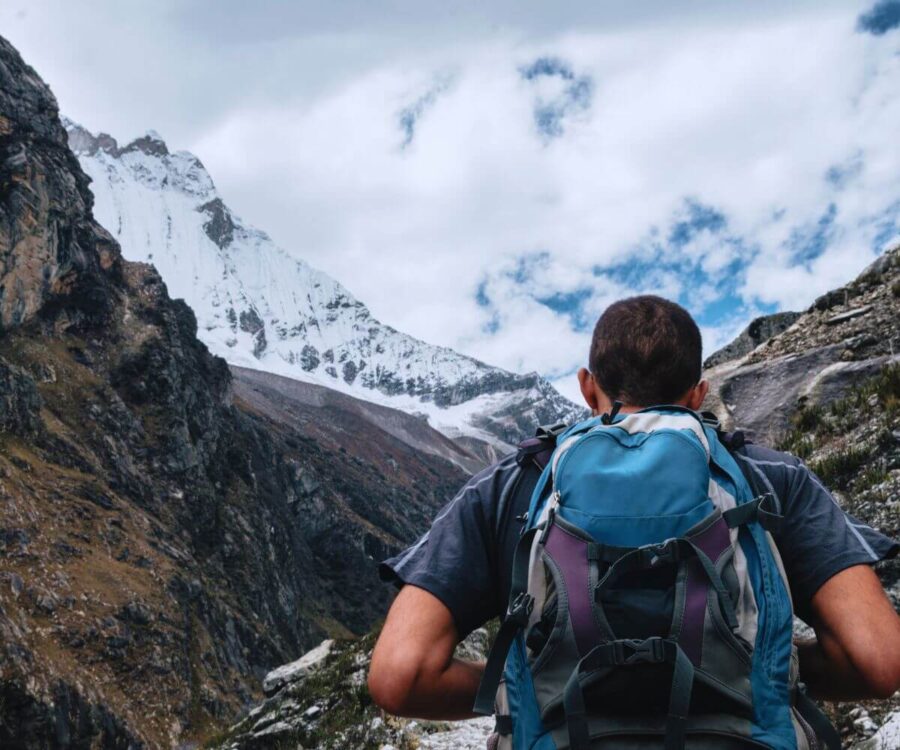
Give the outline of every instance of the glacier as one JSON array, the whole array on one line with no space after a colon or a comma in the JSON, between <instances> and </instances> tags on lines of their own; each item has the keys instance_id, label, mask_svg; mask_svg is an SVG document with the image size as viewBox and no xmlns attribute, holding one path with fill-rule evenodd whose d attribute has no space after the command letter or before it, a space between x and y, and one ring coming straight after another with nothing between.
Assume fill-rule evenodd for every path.
<instances>
[{"instance_id":1,"label":"glacier","mask_svg":"<svg viewBox=\"0 0 900 750\"><path fill-rule=\"evenodd\" d=\"M153 130L123 146L106 133L94 134L72 121L65 120L69 143L92 182L95 218L118 239L126 258L155 265L173 297L183 298L196 314L199 339L230 364L314 383L421 417L449 438L488 444L490 454L505 450L540 424L574 420L584 415L584 410L567 400L537 373L516 374L404 334L376 320L365 306L337 281L276 245L266 233L242 221L223 201L202 162L188 151L172 152Z\"/></svg>"}]
</instances>

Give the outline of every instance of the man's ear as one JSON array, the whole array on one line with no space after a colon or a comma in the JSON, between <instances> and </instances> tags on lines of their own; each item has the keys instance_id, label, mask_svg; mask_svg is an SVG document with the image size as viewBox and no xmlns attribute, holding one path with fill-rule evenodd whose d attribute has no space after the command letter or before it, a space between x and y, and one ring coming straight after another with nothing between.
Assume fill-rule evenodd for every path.
<instances>
[{"instance_id":1,"label":"man's ear","mask_svg":"<svg viewBox=\"0 0 900 750\"><path fill-rule=\"evenodd\" d=\"M709 391L709 382L706 380L700 380L689 392L686 405L691 409L695 411L699 411Z\"/></svg>"},{"instance_id":2,"label":"man's ear","mask_svg":"<svg viewBox=\"0 0 900 750\"><path fill-rule=\"evenodd\" d=\"M585 368L580 368L577 374L582 395L587 405L593 414L598 414L600 411L600 402L597 384L589 370Z\"/></svg>"}]
</instances>

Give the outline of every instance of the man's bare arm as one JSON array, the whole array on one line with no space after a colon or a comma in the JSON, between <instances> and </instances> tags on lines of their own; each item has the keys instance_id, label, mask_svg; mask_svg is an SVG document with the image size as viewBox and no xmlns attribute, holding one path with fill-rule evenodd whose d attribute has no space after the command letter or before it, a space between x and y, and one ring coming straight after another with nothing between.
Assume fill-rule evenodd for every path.
<instances>
[{"instance_id":1,"label":"man's bare arm","mask_svg":"<svg viewBox=\"0 0 900 750\"><path fill-rule=\"evenodd\" d=\"M868 565L849 567L828 580L813 597L811 604L816 639L799 642L800 674L814 696L830 700L889 697L900 688L900 619L885 594L877 576Z\"/></svg>"},{"instance_id":2,"label":"man's bare arm","mask_svg":"<svg viewBox=\"0 0 900 750\"><path fill-rule=\"evenodd\" d=\"M368 680L369 689L375 703L391 714L418 718L453 720L473 717L472 706L485 665L452 658L458 640L458 634L451 613L439 599L423 589L408 585L401 589L390 610L374 650Z\"/></svg>"}]
</instances>

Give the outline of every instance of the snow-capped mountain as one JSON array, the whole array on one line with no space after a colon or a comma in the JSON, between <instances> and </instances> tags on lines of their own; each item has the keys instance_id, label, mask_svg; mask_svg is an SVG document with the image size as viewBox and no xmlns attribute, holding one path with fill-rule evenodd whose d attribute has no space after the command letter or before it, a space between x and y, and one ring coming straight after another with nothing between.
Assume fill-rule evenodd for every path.
<instances>
[{"instance_id":1,"label":"snow-capped mountain","mask_svg":"<svg viewBox=\"0 0 900 750\"><path fill-rule=\"evenodd\" d=\"M109 134L94 135L74 122L66 121L70 145L92 182L95 216L119 241L126 258L155 264L173 296L184 298L197 315L200 339L214 352L233 364L324 385L377 403L426 416L433 426L453 438L476 438L503 448L540 423L574 419L582 412L536 373L519 375L483 363L444 347L430 345L382 324L338 282L278 247L265 233L241 221L223 202L201 160L186 151L171 153L159 135L152 131L122 147Z\"/></svg>"}]
</instances>

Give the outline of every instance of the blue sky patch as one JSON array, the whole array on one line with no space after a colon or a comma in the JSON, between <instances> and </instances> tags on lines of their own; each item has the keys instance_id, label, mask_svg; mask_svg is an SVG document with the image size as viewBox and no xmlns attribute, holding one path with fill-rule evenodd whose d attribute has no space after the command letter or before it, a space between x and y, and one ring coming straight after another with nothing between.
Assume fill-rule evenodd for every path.
<instances>
[{"instance_id":1,"label":"blue sky patch","mask_svg":"<svg viewBox=\"0 0 900 750\"><path fill-rule=\"evenodd\" d=\"M449 87L451 80L448 76L440 79L429 89L410 104L400 110L397 116L398 125L402 133L401 149L407 148L414 140L417 126L421 118L435 103L439 97Z\"/></svg>"},{"instance_id":2,"label":"blue sky patch","mask_svg":"<svg viewBox=\"0 0 900 750\"><path fill-rule=\"evenodd\" d=\"M836 203L831 203L825 211L815 223L809 226L795 228L790 234L785 244L791 255L793 263L807 267L824 252L836 236L838 229L836 225L838 211Z\"/></svg>"},{"instance_id":3,"label":"blue sky patch","mask_svg":"<svg viewBox=\"0 0 900 750\"><path fill-rule=\"evenodd\" d=\"M554 289L552 279L565 278L571 274L559 274L557 264L565 262L561 257L546 251L534 252L509 260L504 267L487 276L476 286L475 301L489 317L482 327L485 332L499 333L503 327L502 302L510 294L521 294L565 319L573 332L589 335L597 316L612 299L639 294L660 294L686 307L706 333L707 355L723 344L752 318L776 312L783 308L776 302L764 302L746 288L748 269L761 251L753 239L734 233L724 210L689 196L667 221L647 228L644 239L631 248L626 260L587 267L584 280L562 289ZM817 218L786 231L782 248L790 254L792 265L809 267L826 251L844 229L840 224L841 212L834 201L823 208ZM900 201L870 219L873 246L880 250L900 233ZM841 172L830 180L839 182L858 168L862 160L856 157L834 169ZM784 213L772 221L786 221Z\"/></svg>"},{"instance_id":4,"label":"blue sky patch","mask_svg":"<svg viewBox=\"0 0 900 750\"><path fill-rule=\"evenodd\" d=\"M488 307L491 305L491 301L487 293L487 280L482 280L478 285L476 290L475 299L479 307Z\"/></svg>"},{"instance_id":5,"label":"blue sky patch","mask_svg":"<svg viewBox=\"0 0 900 750\"><path fill-rule=\"evenodd\" d=\"M725 217L721 212L710 206L705 205L693 199L687 199L685 203L687 216L683 219L676 221L671 228L668 242L673 245L683 246L696 237L700 232L705 231L716 233L723 231L728 226Z\"/></svg>"},{"instance_id":6,"label":"blue sky patch","mask_svg":"<svg viewBox=\"0 0 900 750\"><path fill-rule=\"evenodd\" d=\"M534 120L537 131L547 142L564 134L564 120L572 114L588 110L592 103L594 87L592 79L585 75L577 75L571 66L562 60L554 57L540 57L528 65L519 68L522 79L533 83L543 78L558 79L563 84L560 93L548 98L538 96L534 109Z\"/></svg>"},{"instance_id":7,"label":"blue sky patch","mask_svg":"<svg viewBox=\"0 0 900 750\"><path fill-rule=\"evenodd\" d=\"M622 294L647 293L661 293L674 299L691 311L701 326L716 326L739 310L748 307L741 293L747 267L757 251L746 240L729 232L727 217L718 208L687 197L683 206L666 226L651 229L642 245L635 249L632 259L615 265L594 267L593 274L611 281L622 288ZM708 233L714 240L711 247L727 251L730 259L723 267L713 265L716 271L710 271L704 244L699 247L690 245L702 233Z\"/></svg>"},{"instance_id":8,"label":"blue sky patch","mask_svg":"<svg viewBox=\"0 0 900 750\"><path fill-rule=\"evenodd\" d=\"M863 169L864 162L862 153L858 153L843 163L832 165L825 173L825 181L837 189L841 190L845 189L854 179L860 175Z\"/></svg>"},{"instance_id":9,"label":"blue sky patch","mask_svg":"<svg viewBox=\"0 0 900 750\"><path fill-rule=\"evenodd\" d=\"M520 70L523 78L527 80L533 80L542 76L557 76L566 80L574 80L575 76L571 67L566 63L558 58L550 57L540 57L527 66L523 66Z\"/></svg>"},{"instance_id":10,"label":"blue sky patch","mask_svg":"<svg viewBox=\"0 0 900 750\"><path fill-rule=\"evenodd\" d=\"M879 252L883 251L891 242L900 240L900 200L896 201L872 221L875 231L872 244L874 250Z\"/></svg>"},{"instance_id":11,"label":"blue sky patch","mask_svg":"<svg viewBox=\"0 0 900 750\"><path fill-rule=\"evenodd\" d=\"M594 290L588 286L569 292L557 292L544 296L539 296L535 298L537 302L558 313L568 316L575 330L582 330L593 325L594 321L587 318L584 310L585 304L591 300L594 294Z\"/></svg>"},{"instance_id":12,"label":"blue sky patch","mask_svg":"<svg viewBox=\"0 0 900 750\"><path fill-rule=\"evenodd\" d=\"M883 35L892 30L900 27L900 0L881 0L868 11L860 15L857 22L857 31L866 32L878 36Z\"/></svg>"}]
</instances>

